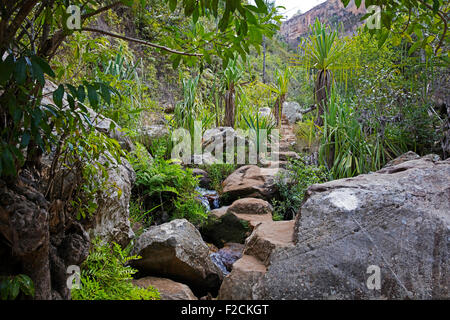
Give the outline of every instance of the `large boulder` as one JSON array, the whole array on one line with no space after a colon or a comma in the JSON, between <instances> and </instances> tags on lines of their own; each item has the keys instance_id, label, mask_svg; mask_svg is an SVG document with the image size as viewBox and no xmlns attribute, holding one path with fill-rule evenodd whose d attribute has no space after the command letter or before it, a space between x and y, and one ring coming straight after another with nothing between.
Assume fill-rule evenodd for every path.
<instances>
[{"instance_id":1,"label":"large boulder","mask_svg":"<svg viewBox=\"0 0 450 320\"><path fill-rule=\"evenodd\" d=\"M111 167L107 168L108 176L107 185L114 186L109 192L104 192L97 194L96 199L98 206L96 211L93 215L93 219L89 225L88 230L91 237L99 237L103 240L109 242L114 241L125 247L134 236L129 219L129 205L132 187L136 179L136 175L130 163L125 158L121 158L120 164L114 160ZM106 159L101 160L106 162Z\"/></svg>"},{"instance_id":2,"label":"large boulder","mask_svg":"<svg viewBox=\"0 0 450 320\"><path fill-rule=\"evenodd\" d=\"M169 131L166 124L152 124L152 125L148 125L141 128L138 133L139 134L138 139L142 144L147 145L152 141L156 139L161 138L168 135Z\"/></svg>"},{"instance_id":3,"label":"large boulder","mask_svg":"<svg viewBox=\"0 0 450 320\"><path fill-rule=\"evenodd\" d=\"M137 286L144 288L152 287L157 289L160 294L161 300L198 300L196 296L192 292L190 288L186 285L166 278L161 278L148 276L148 277L141 278L136 280L132 280L132 283Z\"/></svg>"},{"instance_id":4,"label":"large boulder","mask_svg":"<svg viewBox=\"0 0 450 320\"><path fill-rule=\"evenodd\" d=\"M202 155L193 155L194 163L199 164L207 164L220 163L224 160L220 156L225 154L227 150L231 150L233 156L235 151L235 146L239 146L243 147L246 143L246 139L240 135L231 127L218 127L206 130L202 138Z\"/></svg>"},{"instance_id":5,"label":"large boulder","mask_svg":"<svg viewBox=\"0 0 450 320\"><path fill-rule=\"evenodd\" d=\"M312 186L307 191L306 200L296 218L296 224L293 238L295 246L275 249L270 256L268 270L258 283L253 286L252 297L261 299L450 299L449 283L450 197L450 160L433 162L430 158L412 160L394 165L374 173ZM376 285L378 267L380 271L380 289Z\"/></svg>"},{"instance_id":6,"label":"large boulder","mask_svg":"<svg viewBox=\"0 0 450 320\"><path fill-rule=\"evenodd\" d=\"M253 256L260 260L264 264L268 266L270 261L270 257L273 251L278 248L293 247L293 242L294 220L290 220L288 221L269 221L262 223L256 227L250 236L246 239L245 244L244 254Z\"/></svg>"},{"instance_id":7,"label":"large boulder","mask_svg":"<svg viewBox=\"0 0 450 320\"><path fill-rule=\"evenodd\" d=\"M276 194L275 176L284 169L276 167L274 168L261 168L255 165L247 165L239 168L235 171L222 182L223 194L229 202L243 197L249 197L260 198L266 200L272 199Z\"/></svg>"},{"instance_id":8,"label":"large boulder","mask_svg":"<svg viewBox=\"0 0 450 320\"><path fill-rule=\"evenodd\" d=\"M302 120L303 115L301 111L303 110L300 105L296 102L284 102L282 106L282 113L286 118L290 124L293 124L297 122Z\"/></svg>"},{"instance_id":9,"label":"large boulder","mask_svg":"<svg viewBox=\"0 0 450 320\"><path fill-rule=\"evenodd\" d=\"M222 280L222 272L212 261L209 255L209 248L202 239L198 230L190 223L184 219L177 219L167 223L151 227L136 240L132 253L141 256L142 259L132 261L132 265L139 270L141 275L147 275L158 276L172 279L189 285L197 296L201 296L205 295L209 292L216 294Z\"/></svg>"},{"instance_id":10,"label":"large boulder","mask_svg":"<svg viewBox=\"0 0 450 320\"><path fill-rule=\"evenodd\" d=\"M218 299L221 300L254 300L253 288L261 279L266 272L266 268L263 263L254 257L247 255L245 255L233 264L233 268L230 274L226 277L225 277L219 292Z\"/></svg>"}]
</instances>

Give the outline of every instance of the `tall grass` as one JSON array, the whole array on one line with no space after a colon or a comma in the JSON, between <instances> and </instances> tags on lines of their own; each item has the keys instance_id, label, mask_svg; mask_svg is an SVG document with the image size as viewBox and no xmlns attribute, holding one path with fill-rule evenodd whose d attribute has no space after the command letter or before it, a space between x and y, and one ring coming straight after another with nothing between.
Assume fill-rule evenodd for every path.
<instances>
[{"instance_id":1,"label":"tall grass","mask_svg":"<svg viewBox=\"0 0 450 320\"><path fill-rule=\"evenodd\" d=\"M386 158L386 151L384 147L384 140L377 132L377 128L374 128L373 133L369 135L364 134L363 126L358 120L358 116L354 109L352 101L344 100L338 96L332 91L329 103L328 111L323 115L324 124L322 129L323 131L319 152L319 162L327 166L330 170L334 179L350 177L380 169L385 162Z\"/></svg>"}]
</instances>

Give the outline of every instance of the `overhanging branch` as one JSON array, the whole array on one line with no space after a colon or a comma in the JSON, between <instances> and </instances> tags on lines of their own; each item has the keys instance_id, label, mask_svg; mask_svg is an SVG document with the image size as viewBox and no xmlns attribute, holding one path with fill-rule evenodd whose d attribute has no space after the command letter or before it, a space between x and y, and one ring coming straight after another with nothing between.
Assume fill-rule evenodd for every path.
<instances>
[{"instance_id":1,"label":"overhanging branch","mask_svg":"<svg viewBox=\"0 0 450 320\"><path fill-rule=\"evenodd\" d=\"M160 45L156 44L146 41L134 38L133 38L110 32L99 29L92 28L88 27L80 29L84 31L94 32L121 39L127 41L133 42L152 47L160 49L171 53L188 56L194 56L199 57L204 56L201 54L184 52L176 50Z\"/></svg>"}]
</instances>

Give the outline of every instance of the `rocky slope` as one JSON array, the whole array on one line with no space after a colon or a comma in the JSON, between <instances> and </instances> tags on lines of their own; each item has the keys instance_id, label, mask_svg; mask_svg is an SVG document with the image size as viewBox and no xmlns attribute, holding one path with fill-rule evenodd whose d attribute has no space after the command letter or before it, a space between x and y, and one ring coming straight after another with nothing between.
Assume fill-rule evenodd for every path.
<instances>
[{"instance_id":1,"label":"rocky slope","mask_svg":"<svg viewBox=\"0 0 450 320\"><path fill-rule=\"evenodd\" d=\"M449 201L450 195L450 159L441 162L434 156L420 157L409 154L398 159L385 168L377 172L311 186L307 192L307 198L296 217L295 225L259 226L247 240L243 257L235 263L232 271L224 280L219 293L219 299L425 299L446 299L450 298L449 281L450 270L449 263L450 213ZM370 287L374 268L379 270L379 287ZM291 239L284 238L290 234Z\"/></svg>"},{"instance_id":2,"label":"rocky slope","mask_svg":"<svg viewBox=\"0 0 450 320\"><path fill-rule=\"evenodd\" d=\"M331 25L335 25L343 23L345 32L348 33L354 32L361 23L359 18L366 12L364 4L358 9L352 0L350 4L345 8L341 1L342 0L329 0L313 8L305 13L294 16L283 23L281 27L281 34L285 41L294 46L298 45L300 38L308 34L310 26L318 18L323 23Z\"/></svg>"}]
</instances>

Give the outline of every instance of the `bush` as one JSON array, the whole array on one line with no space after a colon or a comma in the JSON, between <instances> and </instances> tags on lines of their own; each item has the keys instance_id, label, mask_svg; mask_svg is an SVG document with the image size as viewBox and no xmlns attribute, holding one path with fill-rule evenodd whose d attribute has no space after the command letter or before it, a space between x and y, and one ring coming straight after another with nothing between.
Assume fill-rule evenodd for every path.
<instances>
[{"instance_id":1,"label":"bush","mask_svg":"<svg viewBox=\"0 0 450 320\"><path fill-rule=\"evenodd\" d=\"M117 243L113 243L112 246L102 243L98 239L93 242L93 248L88 257L81 266L81 288L77 289L73 288L71 292L73 300L159 300L159 294L157 290L151 287L147 288L141 288L131 283L132 277L137 271L126 264L131 260L139 259L141 257L135 256L129 256L128 250L123 250Z\"/></svg>"},{"instance_id":2,"label":"bush","mask_svg":"<svg viewBox=\"0 0 450 320\"><path fill-rule=\"evenodd\" d=\"M218 164L213 164L206 166L203 167L204 170L207 171L209 177L211 181L210 186L219 193L223 192L222 191L222 183L231 173L235 171L237 167L235 164L231 164L223 163L222 164L216 163Z\"/></svg>"},{"instance_id":3,"label":"bush","mask_svg":"<svg viewBox=\"0 0 450 320\"><path fill-rule=\"evenodd\" d=\"M158 213L162 217L164 212L168 214L170 219L184 217L194 224L201 223L206 217L206 211L196 198L199 193L195 190L198 186L198 178L194 177L190 168L183 169L181 165L170 160L163 159L164 149L155 153L155 158L151 159L143 146L137 143L136 150L130 154L130 160L136 173L136 179L134 191L134 196L137 200L142 202L142 207L144 211L143 215L146 221L153 220ZM152 211L152 216L148 215Z\"/></svg>"},{"instance_id":4,"label":"bush","mask_svg":"<svg viewBox=\"0 0 450 320\"><path fill-rule=\"evenodd\" d=\"M182 218L186 219L195 225L199 225L206 221L207 217L207 214L203 205L196 199L189 198L187 199L178 199L174 201L175 210L172 218L175 219L182 219Z\"/></svg>"},{"instance_id":5,"label":"bush","mask_svg":"<svg viewBox=\"0 0 450 320\"><path fill-rule=\"evenodd\" d=\"M319 166L307 165L304 160L290 160L285 171L276 176L276 186L279 191L279 195L278 199L273 199L272 204L274 208L273 220L288 220L293 218L303 202L305 192L309 186L313 184L326 182L329 178L327 170L324 166Z\"/></svg>"}]
</instances>

